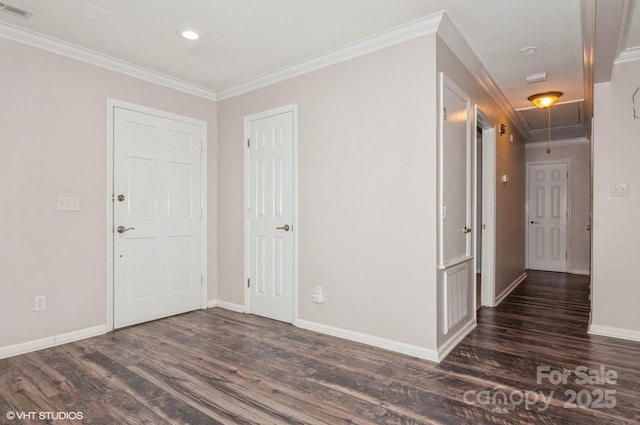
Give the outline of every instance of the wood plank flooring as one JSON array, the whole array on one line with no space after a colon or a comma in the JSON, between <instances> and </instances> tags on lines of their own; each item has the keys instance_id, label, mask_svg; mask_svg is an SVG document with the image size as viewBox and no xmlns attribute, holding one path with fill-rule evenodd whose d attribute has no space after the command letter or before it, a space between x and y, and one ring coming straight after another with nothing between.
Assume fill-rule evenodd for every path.
<instances>
[{"instance_id":1,"label":"wood plank flooring","mask_svg":"<svg viewBox=\"0 0 640 425\"><path fill-rule=\"evenodd\" d=\"M496 309L480 309L477 327L440 365L300 329L271 320L215 309L195 312L120 330L106 335L0 361L0 423L7 424L331 424L609 424L640 423L640 344L586 334L589 310L587 277L531 271L527 280ZM608 370L617 372L616 382L578 382L582 365L586 370ZM547 366L550 376L571 373L566 382L553 382L537 373L537 366ZM48 412L62 419L41 420L37 415ZM22 414L23 419L9 419L8 412ZM77 411L83 419L73 420Z\"/></svg>"}]
</instances>

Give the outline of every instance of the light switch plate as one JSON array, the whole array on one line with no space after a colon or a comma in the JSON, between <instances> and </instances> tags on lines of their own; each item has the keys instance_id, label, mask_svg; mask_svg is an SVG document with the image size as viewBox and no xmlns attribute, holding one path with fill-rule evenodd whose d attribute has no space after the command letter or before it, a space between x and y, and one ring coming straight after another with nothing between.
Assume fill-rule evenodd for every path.
<instances>
[{"instance_id":1,"label":"light switch plate","mask_svg":"<svg viewBox=\"0 0 640 425\"><path fill-rule=\"evenodd\" d=\"M615 197L628 197L629 195L629 187L628 183L612 183L610 186L610 196Z\"/></svg>"},{"instance_id":2,"label":"light switch plate","mask_svg":"<svg viewBox=\"0 0 640 425\"><path fill-rule=\"evenodd\" d=\"M80 211L80 198L76 197L70 197L58 196L57 201L57 211Z\"/></svg>"}]
</instances>

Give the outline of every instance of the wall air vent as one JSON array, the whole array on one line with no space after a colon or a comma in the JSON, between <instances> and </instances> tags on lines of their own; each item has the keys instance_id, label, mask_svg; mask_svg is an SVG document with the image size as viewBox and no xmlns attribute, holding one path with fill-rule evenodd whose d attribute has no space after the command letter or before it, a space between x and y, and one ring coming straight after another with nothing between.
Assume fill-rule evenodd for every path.
<instances>
[{"instance_id":1,"label":"wall air vent","mask_svg":"<svg viewBox=\"0 0 640 425\"><path fill-rule=\"evenodd\" d=\"M33 12L28 11L9 4L4 3L0 2L0 11L16 16L20 17L24 19L30 19L32 15L33 17Z\"/></svg>"}]
</instances>

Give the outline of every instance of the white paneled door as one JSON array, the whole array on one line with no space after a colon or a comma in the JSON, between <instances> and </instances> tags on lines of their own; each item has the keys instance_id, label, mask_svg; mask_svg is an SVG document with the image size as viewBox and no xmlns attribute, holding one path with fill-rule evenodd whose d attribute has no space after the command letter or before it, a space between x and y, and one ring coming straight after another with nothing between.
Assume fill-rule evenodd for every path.
<instances>
[{"instance_id":1,"label":"white paneled door","mask_svg":"<svg viewBox=\"0 0 640 425\"><path fill-rule=\"evenodd\" d=\"M116 107L114 111L114 194L113 207L114 229L113 235L114 313L114 326L117 328L202 308L202 281L201 238L203 215L201 191L201 168L202 128L195 124Z\"/></svg>"},{"instance_id":2,"label":"white paneled door","mask_svg":"<svg viewBox=\"0 0 640 425\"><path fill-rule=\"evenodd\" d=\"M248 309L250 313L286 322L292 323L294 318L295 238L295 194L294 163L295 111L285 111L279 113L258 115L247 118L247 172L248 236L247 258L248 264Z\"/></svg>"},{"instance_id":3,"label":"white paneled door","mask_svg":"<svg viewBox=\"0 0 640 425\"><path fill-rule=\"evenodd\" d=\"M529 210L527 223L528 229L528 269L561 272L567 272L567 249L566 242L567 238L568 184L568 163L529 164Z\"/></svg>"}]
</instances>

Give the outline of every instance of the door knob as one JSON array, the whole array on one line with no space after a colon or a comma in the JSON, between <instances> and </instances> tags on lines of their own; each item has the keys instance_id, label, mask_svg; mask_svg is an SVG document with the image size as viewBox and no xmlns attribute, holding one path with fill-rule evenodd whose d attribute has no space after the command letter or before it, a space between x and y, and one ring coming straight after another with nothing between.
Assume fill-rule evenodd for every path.
<instances>
[{"instance_id":1,"label":"door knob","mask_svg":"<svg viewBox=\"0 0 640 425\"><path fill-rule=\"evenodd\" d=\"M283 225L285 226L277 227L276 229L280 230L289 231L291 227L287 224Z\"/></svg>"},{"instance_id":2,"label":"door knob","mask_svg":"<svg viewBox=\"0 0 640 425\"><path fill-rule=\"evenodd\" d=\"M463 233L470 233L472 229L469 227L465 226L463 229Z\"/></svg>"},{"instance_id":3,"label":"door knob","mask_svg":"<svg viewBox=\"0 0 640 425\"><path fill-rule=\"evenodd\" d=\"M540 222L534 221L530 221L530 224L540 224Z\"/></svg>"},{"instance_id":4,"label":"door knob","mask_svg":"<svg viewBox=\"0 0 640 425\"><path fill-rule=\"evenodd\" d=\"M125 196L123 194L119 194L117 197L117 200L121 202L123 202L125 200Z\"/></svg>"},{"instance_id":5,"label":"door knob","mask_svg":"<svg viewBox=\"0 0 640 425\"><path fill-rule=\"evenodd\" d=\"M133 227L126 228L123 226L118 226L116 229L118 233L124 233L130 230L135 230L135 228Z\"/></svg>"}]
</instances>

